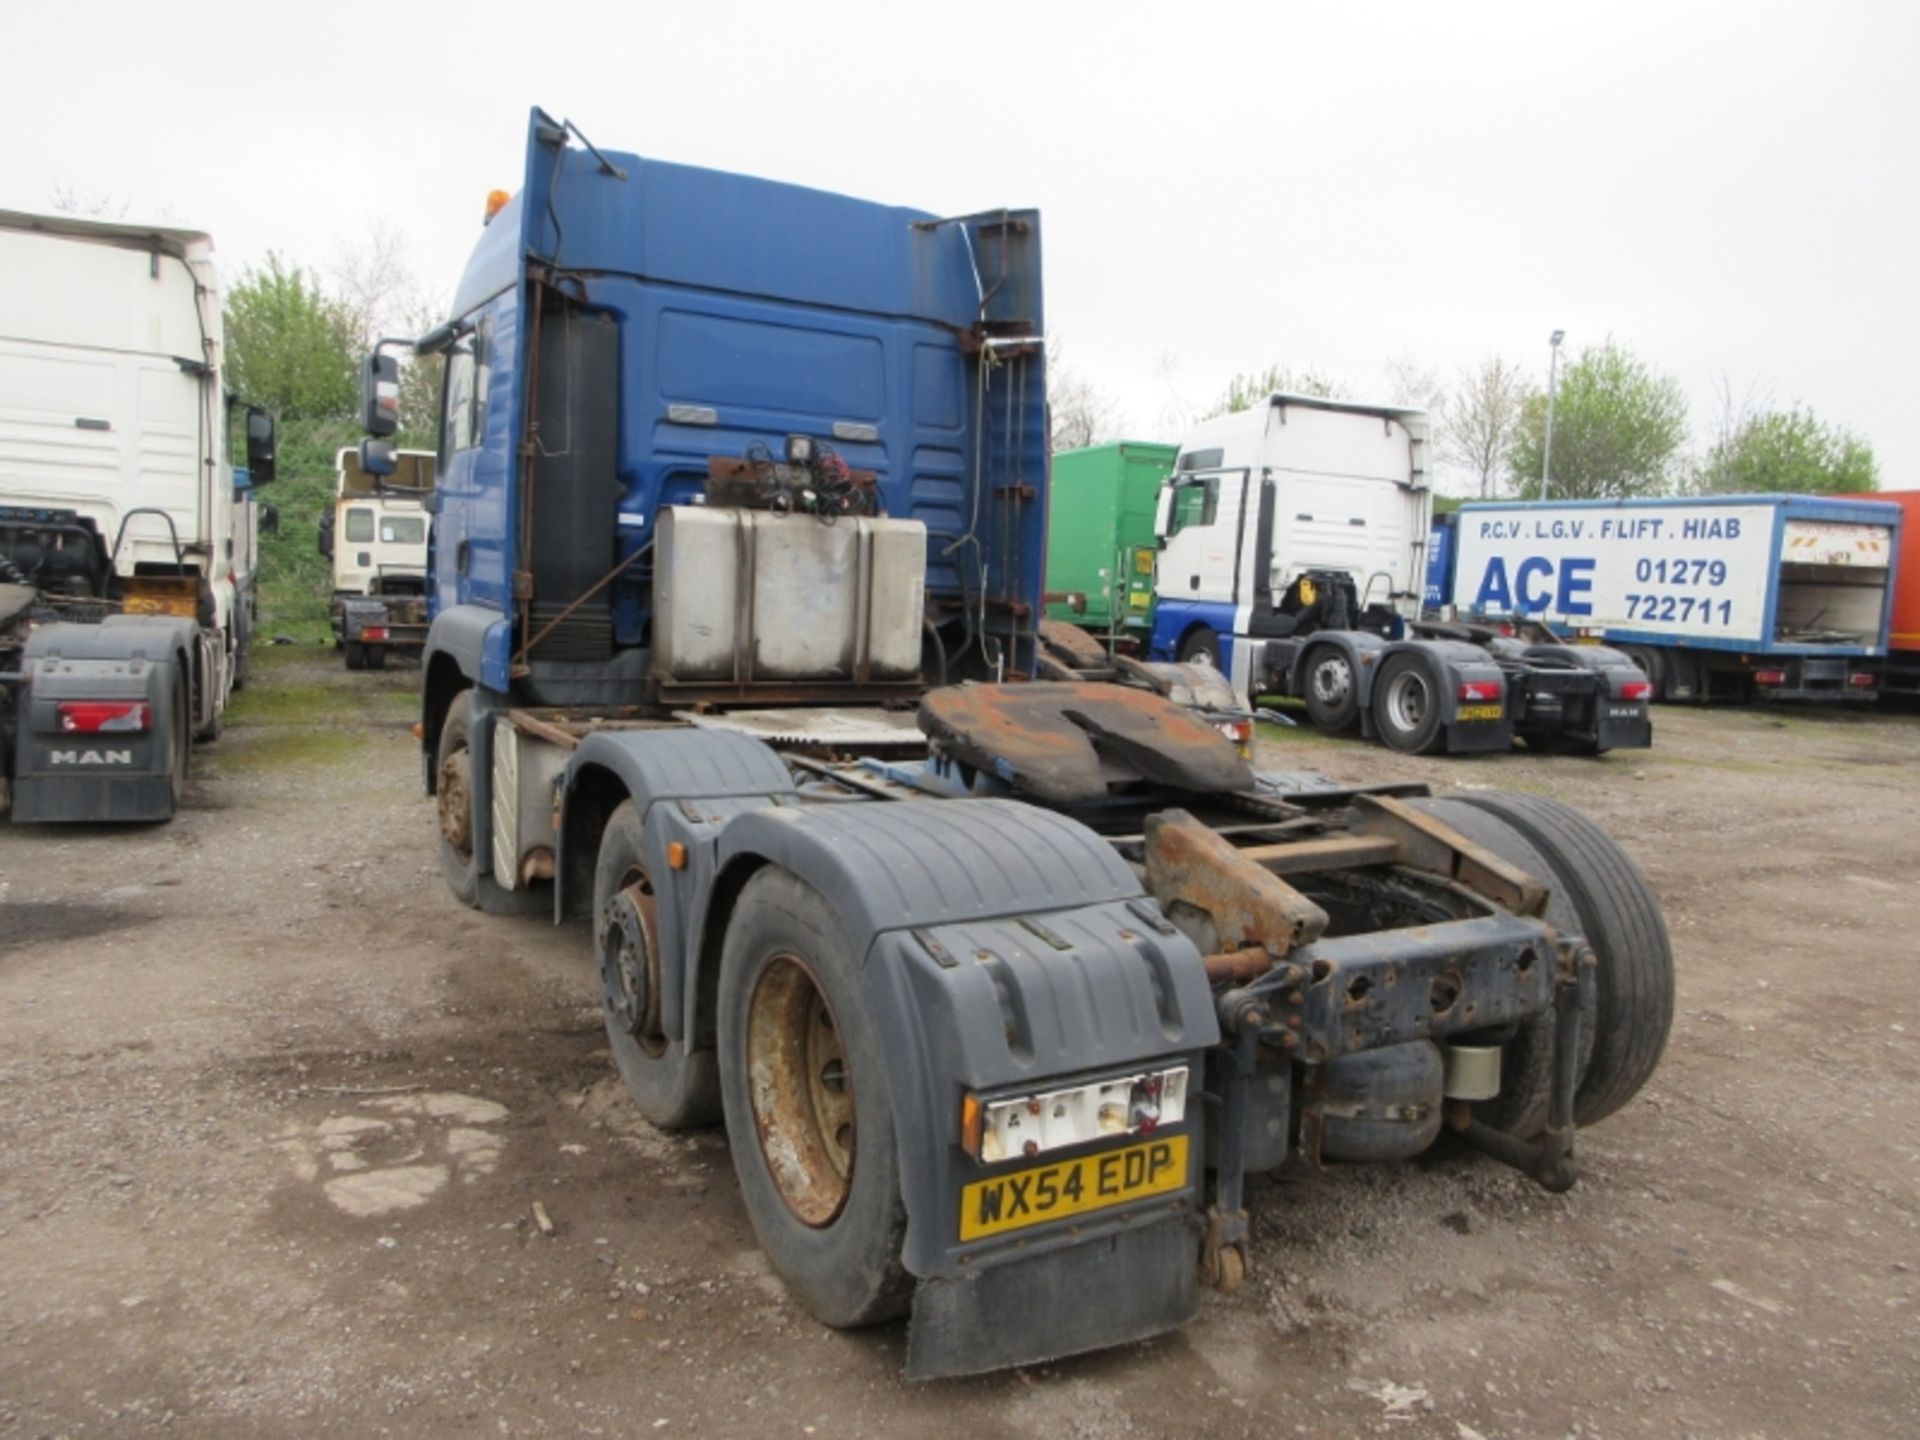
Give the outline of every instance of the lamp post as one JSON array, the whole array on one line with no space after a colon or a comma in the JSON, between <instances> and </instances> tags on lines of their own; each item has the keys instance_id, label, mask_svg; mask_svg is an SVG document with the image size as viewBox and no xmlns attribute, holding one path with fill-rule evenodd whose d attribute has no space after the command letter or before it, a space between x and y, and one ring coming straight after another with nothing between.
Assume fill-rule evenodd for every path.
<instances>
[{"instance_id":1,"label":"lamp post","mask_svg":"<svg viewBox=\"0 0 1920 1440\"><path fill-rule=\"evenodd\" d=\"M1550 375L1547 418L1543 451L1541 497L1543 501L1549 497L1550 475L1550 466L1557 384L1557 364L1559 349L1565 334L1564 330L1556 329L1550 335Z\"/></svg>"}]
</instances>

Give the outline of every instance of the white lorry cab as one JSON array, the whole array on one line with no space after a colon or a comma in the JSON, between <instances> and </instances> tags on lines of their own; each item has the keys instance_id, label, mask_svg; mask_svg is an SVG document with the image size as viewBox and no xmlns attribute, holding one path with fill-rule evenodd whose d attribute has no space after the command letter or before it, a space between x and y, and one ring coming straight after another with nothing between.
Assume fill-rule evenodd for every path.
<instances>
[{"instance_id":1,"label":"white lorry cab","mask_svg":"<svg viewBox=\"0 0 1920 1440\"><path fill-rule=\"evenodd\" d=\"M1408 752L1502 750L1519 738L1535 745L1591 752L1650 743L1645 675L1609 648L1533 643L1490 627L1432 625L1421 620L1432 501L1428 472L1429 420L1421 409L1275 393L1263 405L1204 421L1185 438L1158 507L1154 659L1214 662L1245 704L1265 695L1302 698L1313 725L1332 734L1355 729Z\"/></svg>"},{"instance_id":2,"label":"white lorry cab","mask_svg":"<svg viewBox=\"0 0 1920 1440\"><path fill-rule=\"evenodd\" d=\"M225 390L221 300L210 237L197 231L0 212L0 750L7 766L0 796L18 820L160 819L172 815L187 773L189 740L217 736L230 690L244 668L252 576L250 506L236 501L231 439L240 440L251 491L273 479L273 424L265 412L241 404Z\"/></svg>"},{"instance_id":3,"label":"white lorry cab","mask_svg":"<svg viewBox=\"0 0 1920 1440\"><path fill-rule=\"evenodd\" d=\"M401 450L392 453L393 473L375 476L362 467L358 448L344 447L336 455L335 504L320 517L319 550L331 559L333 570L332 625L349 669L382 669L389 649L419 649L427 632L426 598L430 503L435 481L435 456L429 451Z\"/></svg>"}]
</instances>

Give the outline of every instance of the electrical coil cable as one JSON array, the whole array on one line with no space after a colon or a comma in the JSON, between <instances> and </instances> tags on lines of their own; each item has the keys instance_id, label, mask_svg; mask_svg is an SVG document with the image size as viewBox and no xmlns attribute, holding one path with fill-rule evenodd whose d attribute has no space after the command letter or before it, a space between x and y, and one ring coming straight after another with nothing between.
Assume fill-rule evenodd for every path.
<instances>
[{"instance_id":1,"label":"electrical coil cable","mask_svg":"<svg viewBox=\"0 0 1920 1440\"><path fill-rule=\"evenodd\" d=\"M856 482L847 463L823 441L813 441L808 459L802 464L780 464L764 442L752 442L744 457L752 468L760 502L773 514L784 515L797 512L811 515L822 523L831 526L841 515L858 516L869 513L870 488Z\"/></svg>"}]
</instances>

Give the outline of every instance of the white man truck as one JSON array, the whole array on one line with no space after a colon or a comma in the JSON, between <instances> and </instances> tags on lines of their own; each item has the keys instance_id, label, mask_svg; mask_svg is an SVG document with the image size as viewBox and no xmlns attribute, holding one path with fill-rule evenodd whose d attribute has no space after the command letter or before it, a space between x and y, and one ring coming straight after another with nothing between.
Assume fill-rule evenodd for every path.
<instances>
[{"instance_id":1,"label":"white man truck","mask_svg":"<svg viewBox=\"0 0 1920 1440\"><path fill-rule=\"evenodd\" d=\"M249 526L250 501L236 496L228 436L243 433L249 492L274 478L273 424L265 412L239 403L224 389L221 307L210 238L200 232L0 212L0 764L0 808L20 821L133 821L169 819L182 797L192 740L215 738L243 655L243 619L251 604L250 528L236 556L236 525Z\"/></svg>"},{"instance_id":2,"label":"white man truck","mask_svg":"<svg viewBox=\"0 0 1920 1440\"><path fill-rule=\"evenodd\" d=\"M390 475L372 475L361 466L357 448L341 448L336 457L335 504L319 518L319 552L331 559L333 570L332 626L349 670L382 669L390 649L420 650L427 633L428 508L434 487L435 457L430 451L398 450L391 457L394 468Z\"/></svg>"},{"instance_id":3,"label":"white man truck","mask_svg":"<svg viewBox=\"0 0 1920 1440\"><path fill-rule=\"evenodd\" d=\"M1484 628L1421 621L1430 516L1427 415L1418 410L1276 393L1264 405L1205 421L1188 436L1160 498L1153 657L1212 661L1229 677L1243 702L1268 694L1302 698L1311 723L1330 734L1353 730L1409 753L1508 750L1517 737L1533 747L1593 752L1651 744L1647 678L1625 655L1605 647L1533 643Z\"/></svg>"}]
</instances>

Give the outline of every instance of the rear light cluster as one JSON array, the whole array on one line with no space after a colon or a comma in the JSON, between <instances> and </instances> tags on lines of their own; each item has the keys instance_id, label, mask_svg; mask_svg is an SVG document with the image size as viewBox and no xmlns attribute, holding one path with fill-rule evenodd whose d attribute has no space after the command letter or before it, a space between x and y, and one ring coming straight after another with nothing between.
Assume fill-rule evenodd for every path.
<instances>
[{"instance_id":1,"label":"rear light cluster","mask_svg":"<svg viewBox=\"0 0 1920 1440\"><path fill-rule=\"evenodd\" d=\"M1877 678L1874 674L1866 672L1855 672L1848 676L1848 686L1858 688L1872 688L1877 682Z\"/></svg>"},{"instance_id":2,"label":"rear light cluster","mask_svg":"<svg viewBox=\"0 0 1920 1440\"><path fill-rule=\"evenodd\" d=\"M1495 680L1461 682L1458 687L1458 699L1463 702L1485 702L1498 701L1501 697L1501 683Z\"/></svg>"},{"instance_id":3,"label":"rear light cluster","mask_svg":"<svg viewBox=\"0 0 1920 1440\"><path fill-rule=\"evenodd\" d=\"M1620 688L1620 695L1622 699L1630 701L1644 700L1650 697L1653 685L1647 680L1624 681Z\"/></svg>"},{"instance_id":4,"label":"rear light cluster","mask_svg":"<svg viewBox=\"0 0 1920 1440\"><path fill-rule=\"evenodd\" d=\"M78 734L147 732L151 727L151 708L146 702L102 702L73 701L57 703L56 710L60 730L64 733Z\"/></svg>"},{"instance_id":5,"label":"rear light cluster","mask_svg":"<svg viewBox=\"0 0 1920 1440\"><path fill-rule=\"evenodd\" d=\"M362 641L381 642L388 639L387 628L379 626L367 626L362 629L361 636Z\"/></svg>"},{"instance_id":6,"label":"rear light cluster","mask_svg":"<svg viewBox=\"0 0 1920 1440\"><path fill-rule=\"evenodd\" d=\"M1162 1125L1177 1125L1184 1119L1189 1076L1186 1066L1110 1079L1019 1097L990 1100L968 1094L962 1106L962 1144L971 1157L986 1163L1031 1156L1109 1138L1150 1134Z\"/></svg>"},{"instance_id":7,"label":"rear light cluster","mask_svg":"<svg viewBox=\"0 0 1920 1440\"><path fill-rule=\"evenodd\" d=\"M1756 671L1753 676L1754 682L1759 685L1766 686L1780 686L1786 684L1787 676L1784 670L1773 669Z\"/></svg>"}]
</instances>

